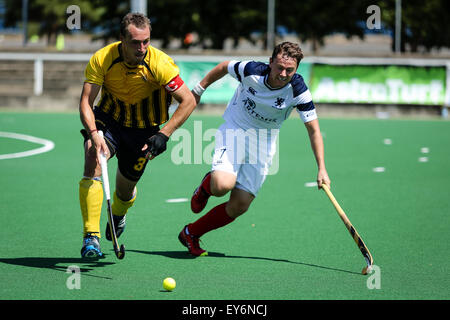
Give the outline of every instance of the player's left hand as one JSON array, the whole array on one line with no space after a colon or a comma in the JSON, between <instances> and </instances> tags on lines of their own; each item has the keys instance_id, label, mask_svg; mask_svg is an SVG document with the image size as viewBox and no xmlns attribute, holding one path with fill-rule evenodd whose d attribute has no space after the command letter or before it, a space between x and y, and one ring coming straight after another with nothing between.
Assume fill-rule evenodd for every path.
<instances>
[{"instance_id":1,"label":"player's left hand","mask_svg":"<svg viewBox=\"0 0 450 320\"><path fill-rule=\"evenodd\" d=\"M167 148L167 141L170 139L166 135L160 132L158 132L147 140L147 142L142 149L143 151L147 150L147 158L151 160L155 157L164 152Z\"/></svg>"}]
</instances>

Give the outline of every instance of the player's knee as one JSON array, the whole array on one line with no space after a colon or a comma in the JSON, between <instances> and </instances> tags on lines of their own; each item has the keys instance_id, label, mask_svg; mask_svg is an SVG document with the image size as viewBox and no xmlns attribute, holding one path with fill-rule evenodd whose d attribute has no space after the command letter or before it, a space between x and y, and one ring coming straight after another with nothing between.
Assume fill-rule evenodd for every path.
<instances>
[{"instance_id":1,"label":"player's knee","mask_svg":"<svg viewBox=\"0 0 450 320\"><path fill-rule=\"evenodd\" d=\"M213 194L214 195L218 197L224 196L226 194L231 190L234 188L234 184L220 181L216 183L211 186L211 190Z\"/></svg>"},{"instance_id":2,"label":"player's knee","mask_svg":"<svg viewBox=\"0 0 450 320\"><path fill-rule=\"evenodd\" d=\"M235 186L236 182L235 177L231 178L225 177L227 176L221 177L222 176L217 177L213 175L212 179L211 180L211 191L213 195L219 197L223 196L233 189Z\"/></svg>"}]
</instances>

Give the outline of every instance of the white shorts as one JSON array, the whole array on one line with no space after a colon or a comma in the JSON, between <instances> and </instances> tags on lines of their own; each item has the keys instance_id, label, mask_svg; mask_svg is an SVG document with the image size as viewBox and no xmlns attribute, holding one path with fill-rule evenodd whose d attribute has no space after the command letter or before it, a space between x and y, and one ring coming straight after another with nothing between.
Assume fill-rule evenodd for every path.
<instances>
[{"instance_id":1,"label":"white shorts","mask_svg":"<svg viewBox=\"0 0 450 320\"><path fill-rule=\"evenodd\" d=\"M215 148L212 163L212 171L225 171L237 176L236 187L252 194L256 196L267 176L274 156L277 150L278 129L252 129L244 130L231 123L225 122L218 129L215 136Z\"/></svg>"}]
</instances>

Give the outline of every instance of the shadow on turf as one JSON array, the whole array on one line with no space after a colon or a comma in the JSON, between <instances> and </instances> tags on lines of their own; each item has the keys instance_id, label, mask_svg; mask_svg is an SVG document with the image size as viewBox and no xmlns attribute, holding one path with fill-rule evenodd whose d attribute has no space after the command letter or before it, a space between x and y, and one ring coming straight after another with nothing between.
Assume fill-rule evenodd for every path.
<instances>
[{"instance_id":1,"label":"shadow on turf","mask_svg":"<svg viewBox=\"0 0 450 320\"><path fill-rule=\"evenodd\" d=\"M240 256L226 255L222 253L214 252L208 252L208 257L222 258L243 259L268 260L266 261L282 262L295 264L312 267L329 270L343 272L353 274L361 275L361 273L335 268L324 266L307 263L292 261L285 259L279 259L262 257ZM198 258L189 254L185 251L153 251L131 250L126 250L129 252L133 252L152 255L157 255L164 256L169 258L178 259L194 259Z\"/></svg>"},{"instance_id":2,"label":"shadow on turf","mask_svg":"<svg viewBox=\"0 0 450 320\"><path fill-rule=\"evenodd\" d=\"M60 271L67 272L67 268L72 265L76 265L80 268L80 272L86 275L99 278L108 279L112 279L112 278L87 274L95 268L103 267L108 265L115 264L112 262L104 262L100 260L88 260L80 258L48 257L23 257L21 258L0 258L0 262L2 263L20 266L30 267L37 268L50 269Z\"/></svg>"}]
</instances>

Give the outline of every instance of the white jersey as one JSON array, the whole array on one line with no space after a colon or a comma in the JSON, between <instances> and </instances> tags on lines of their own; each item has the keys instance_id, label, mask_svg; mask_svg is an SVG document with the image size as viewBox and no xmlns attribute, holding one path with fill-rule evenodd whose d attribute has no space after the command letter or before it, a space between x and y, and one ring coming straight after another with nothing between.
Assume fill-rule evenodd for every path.
<instances>
[{"instance_id":1,"label":"white jersey","mask_svg":"<svg viewBox=\"0 0 450 320\"><path fill-rule=\"evenodd\" d=\"M223 117L227 122L231 122L244 130L252 128L271 129L279 129L284 120L286 120L295 107L304 123L318 118L313 104L311 94L303 80L302 76L296 73L288 84L281 88L271 88L267 82L270 69L269 65L261 62L249 61L231 61L228 65L228 73L240 83L235 92L233 97L228 104Z\"/></svg>"}]
</instances>

